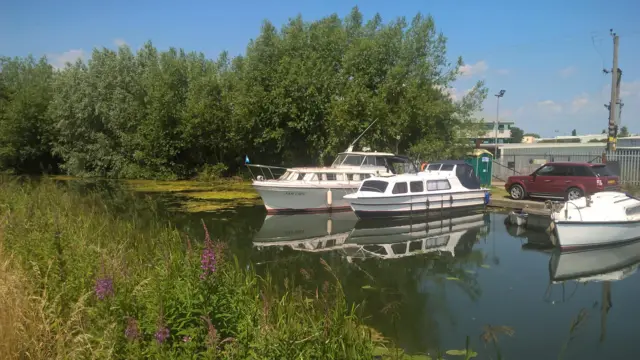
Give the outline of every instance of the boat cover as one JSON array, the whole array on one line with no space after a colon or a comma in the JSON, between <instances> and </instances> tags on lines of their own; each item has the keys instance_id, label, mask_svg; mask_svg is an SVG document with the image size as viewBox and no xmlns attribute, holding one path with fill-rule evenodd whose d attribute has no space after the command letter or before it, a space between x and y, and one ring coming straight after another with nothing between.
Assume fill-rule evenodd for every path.
<instances>
[{"instance_id":1,"label":"boat cover","mask_svg":"<svg viewBox=\"0 0 640 360\"><path fill-rule=\"evenodd\" d=\"M480 189L480 181L473 168L463 160L442 160L440 161L433 162L429 165L436 164L447 164L456 165L456 176L464 187L468 189Z\"/></svg>"}]
</instances>

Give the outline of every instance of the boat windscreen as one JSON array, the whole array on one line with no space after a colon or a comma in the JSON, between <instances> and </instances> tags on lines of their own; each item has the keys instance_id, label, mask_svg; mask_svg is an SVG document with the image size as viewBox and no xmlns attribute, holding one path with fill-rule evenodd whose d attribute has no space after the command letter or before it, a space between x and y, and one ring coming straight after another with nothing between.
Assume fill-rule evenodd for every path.
<instances>
[{"instance_id":1,"label":"boat windscreen","mask_svg":"<svg viewBox=\"0 0 640 360\"><path fill-rule=\"evenodd\" d=\"M385 192L388 186L388 182L379 180L365 180L362 184L360 188L360 191L374 192L383 193Z\"/></svg>"},{"instance_id":2,"label":"boat windscreen","mask_svg":"<svg viewBox=\"0 0 640 360\"><path fill-rule=\"evenodd\" d=\"M403 157L396 156L387 158L387 167L392 173L397 174L414 174L418 172L418 170L414 163L407 158Z\"/></svg>"}]
</instances>

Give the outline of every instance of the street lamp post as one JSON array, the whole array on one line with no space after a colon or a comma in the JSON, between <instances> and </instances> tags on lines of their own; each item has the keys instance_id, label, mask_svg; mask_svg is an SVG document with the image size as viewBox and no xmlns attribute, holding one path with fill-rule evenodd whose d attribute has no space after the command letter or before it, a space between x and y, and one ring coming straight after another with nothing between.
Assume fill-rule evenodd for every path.
<instances>
[{"instance_id":1,"label":"street lamp post","mask_svg":"<svg viewBox=\"0 0 640 360\"><path fill-rule=\"evenodd\" d=\"M494 94L497 98L497 108L496 119L494 125L495 136L494 137L494 159L497 158L498 153L497 152L498 145L497 141L498 133L499 111L499 104L500 98L504 96L506 90L502 89L504 90L500 90L498 94Z\"/></svg>"}]
</instances>

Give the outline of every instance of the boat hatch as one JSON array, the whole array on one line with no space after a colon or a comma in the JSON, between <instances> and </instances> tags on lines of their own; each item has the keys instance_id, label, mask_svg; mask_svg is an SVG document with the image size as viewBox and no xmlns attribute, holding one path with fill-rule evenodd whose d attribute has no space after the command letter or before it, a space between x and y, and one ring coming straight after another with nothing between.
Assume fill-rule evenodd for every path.
<instances>
[{"instance_id":1,"label":"boat hatch","mask_svg":"<svg viewBox=\"0 0 640 360\"><path fill-rule=\"evenodd\" d=\"M629 206L626 210L626 214L629 216L636 215L640 214L640 204L630 207Z\"/></svg>"},{"instance_id":2,"label":"boat hatch","mask_svg":"<svg viewBox=\"0 0 640 360\"><path fill-rule=\"evenodd\" d=\"M367 180L362 183L362 184L360 188L360 191L372 192L385 193L386 190L389 184L385 181L379 180Z\"/></svg>"}]
</instances>

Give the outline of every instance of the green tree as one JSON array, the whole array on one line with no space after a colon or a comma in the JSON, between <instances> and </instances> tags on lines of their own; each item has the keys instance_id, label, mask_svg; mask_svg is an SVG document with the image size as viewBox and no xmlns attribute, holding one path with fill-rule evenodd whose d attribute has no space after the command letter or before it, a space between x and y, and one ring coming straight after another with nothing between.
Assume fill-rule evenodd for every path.
<instances>
[{"instance_id":1,"label":"green tree","mask_svg":"<svg viewBox=\"0 0 640 360\"><path fill-rule=\"evenodd\" d=\"M541 136L539 134L535 133L526 133L522 136L531 136L537 139L541 138Z\"/></svg>"},{"instance_id":2,"label":"green tree","mask_svg":"<svg viewBox=\"0 0 640 360\"><path fill-rule=\"evenodd\" d=\"M310 22L304 22L301 16L292 19L279 30L266 20L258 37L248 43L245 55L230 59L225 52L216 60L175 48L160 52L149 42L134 54L126 45L116 49L94 49L88 62L79 61L55 72L43 59L38 64L32 59L3 60L0 76L0 122L0 167L22 171L45 164L55 165L60 161L62 170L71 175L137 178L182 178L192 176L207 165L224 164L233 173L241 164L245 153L255 162L292 165L326 164L376 119L378 121L358 144L380 151L388 150L411 154L419 158L458 157L470 148L469 139L481 131L481 122L474 118L487 94L484 84L479 81L464 98L454 101L447 92L459 74L462 59L449 63L445 36L437 31L433 18L418 14L409 23L402 17L386 24L378 14L366 22L356 7L344 20L334 15Z\"/></svg>"},{"instance_id":3,"label":"green tree","mask_svg":"<svg viewBox=\"0 0 640 360\"><path fill-rule=\"evenodd\" d=\"M52 122L47 112L48 106L52 96L52 90L51 86L54 75L53 69L47 62L46 57L38 60L30 56L24 59L0 57L0 169L10 169L20 172L31 173L45 171L55 171L57 166L57 159L53 156L51 145L54 136Z\"/></svg>"},{"instance_id":4,"label":"green tree","mask_svg":"<svg viewBox=\"0 0 640 360\"><path fill-rule=\"evenodd\" d=\"M521 143L524 136L524 132L523 130L515 126L510 128L511 134L511 138L513 143Z\"/></svg>"},{"instance_id":5,"label":"green tree","mask_svg":"<svg viewBox=\"0 0 640 360\"><path fill-rule=\"evenodd\" d=\"M573 129L571 135L573 136L577 136L577 130L575 129Z\"/></svg>"},{"instance_id":6,"label":"green tree","mask_svg":"<svg viewBox=\"0 0 640 360\"><path fill-rule=\"evenodd\" d=\"M625 137L629 137L630 135L630 134L627 127L626 126L622 126L618 134L618 137L622 138Z\"/></svg>"}]
</instances>

